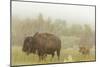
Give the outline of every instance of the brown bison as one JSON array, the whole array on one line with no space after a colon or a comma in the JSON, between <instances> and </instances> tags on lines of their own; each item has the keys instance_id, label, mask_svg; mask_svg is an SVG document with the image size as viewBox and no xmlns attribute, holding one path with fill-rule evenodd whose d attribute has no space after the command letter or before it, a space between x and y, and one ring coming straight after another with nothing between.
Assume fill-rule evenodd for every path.
<instances>
[{"instance_id":1,"label":"brown bison","mask_svg":"<svg viewBox=\"0 0 100 67\"><path fill-rule=\"evenodd\" d=\"M82 46L84 47L80 47L79 49L79 53L80 51L82 54L86 54L85 55L90 53L90 48L86 47Z\"/></svg>"},{"instance_id":2,"label":"brown bison","mask_svg":"<svg viewBox=\"0 0 100 67\"><path fill-rule=\"evenodd\" d=\"M24 40L24 46L23 46L23 50L25 52L25 50L26 48L25 48L25 44L27 48L27 51L26 52L27 52L27 55L28 53L36 53L36 50L39 57L39 60L43 60L44 58L46 58L47 55L49 54L52 55L52 58L54 57L56 51L58 58L59 59L60 56L60 50L61 50L61 40L57 36L54 35L49 33L39 33L37 32L37 33L35 33L35 35L32 38L30 37L28 38L29 40L28 40L29 43L27 44L27 42L25 42L25 41L27 41L27 38ZM28 45L28 46L27 46Z\"/></svg>"}]
</instances>

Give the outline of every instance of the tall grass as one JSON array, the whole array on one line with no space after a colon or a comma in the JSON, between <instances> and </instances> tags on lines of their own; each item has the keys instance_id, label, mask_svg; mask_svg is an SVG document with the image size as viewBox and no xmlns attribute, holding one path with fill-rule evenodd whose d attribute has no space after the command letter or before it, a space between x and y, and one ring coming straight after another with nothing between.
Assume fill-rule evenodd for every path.
<instances>
[{"instance_id":1,"label":"tall grass","mask_svg":"<svg viewBox=\"0 0 100 67\"><path fill-rule=\"evenodd\" d=\"M46 61L40 62L39 63L38 55L34 54L32 54L28 55L23 52L22 51L22 47L20 46L13 46L12 49L12 65L21 65L34 64L41 64L54 63L58 63L69 62L73 62L86 61L91 61L95 60L95 55L81 55L77 50L69 49L63 49L62 48L61 53L60 59L59 62L56 54L55 56L52 60L51 62L51 56L49 55L47 56Z\"/></svg>"}]
</instances>

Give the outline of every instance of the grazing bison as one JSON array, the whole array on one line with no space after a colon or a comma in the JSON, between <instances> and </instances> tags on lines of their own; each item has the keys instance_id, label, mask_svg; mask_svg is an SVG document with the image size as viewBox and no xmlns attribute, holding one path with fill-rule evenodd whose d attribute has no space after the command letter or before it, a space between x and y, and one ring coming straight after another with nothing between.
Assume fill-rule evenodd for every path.
<instances>
[{"instance_id":1,"label":"grazing bison","mask_svg":"<svg viewBox=\"0 0 100 67\"><path fill-rule=\"evenodd\" d=\"M23 51L27 53L27 54L32 53L36 53L36 50L39 57L40 62L41 60L45 59L48 54L52 55L52 59L53 58L56 51L58 58L58 60L60 56L61 44L61 40L56 36L52 34L48 33L37 33L39 32L35 33L36 34L32 37L28 37L24 40Z\"/></svg>"}]
</instances>

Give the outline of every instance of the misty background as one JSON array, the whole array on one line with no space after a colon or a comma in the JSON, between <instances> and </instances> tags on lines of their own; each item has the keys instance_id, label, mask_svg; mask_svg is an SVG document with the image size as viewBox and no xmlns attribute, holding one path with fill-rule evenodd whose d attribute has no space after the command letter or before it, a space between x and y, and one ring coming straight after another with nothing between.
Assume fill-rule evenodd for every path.
<instances>
[{"instance_id":1,"label":"misty background","mask_svg":"<svg viewBox=\"0 0 100 67\"><path fill-rule=\"evenodd\" d=\"M68 23L75 23L84 24L88 23L86 24L91 24L93 27L95 24L95 7L90 6L86 6L72 5L63 5L55 4L41 3L24 2L12 2L12 15L13 15L17 16L16 15L20 18L25 18L23 19L27 18L31 18L32 19L37 17L39 13L42 13L46 19L47 18L50 17L54 19L60 19L64 20Z\"/></svg>"},{"instance_id":2,"label":"misty background","mask_svg":"<svg viewBox=\"0 0 100 67\"><path fill-rule=\"evenodd\" d=\"M12 41L13 39L12 44L15 45L22 45L25 38L25 37L29 36L33 36L36 32L46 32L54 34L60 38L62 40L62 44L64 48L72 47L75 46L75 47L80 45L82 43L86 45L95 45L95 7L87 6L71 5L64 5L56 4L40 3L23 2L14 2L13 0L12 5L12 38L13 36Z\"/></svg>"}]
</instances>

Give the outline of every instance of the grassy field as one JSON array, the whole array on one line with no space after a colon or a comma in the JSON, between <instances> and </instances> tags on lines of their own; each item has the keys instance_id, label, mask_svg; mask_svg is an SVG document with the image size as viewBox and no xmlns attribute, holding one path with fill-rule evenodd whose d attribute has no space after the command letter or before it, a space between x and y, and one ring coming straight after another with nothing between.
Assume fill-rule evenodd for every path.
<instances>
[{"instance_id":1,"label":"grassy field","mask_svg":"<svg viewBox=\"0 0 100 67\"><path fill-rule=\"evenodd\" d=\"M55 55L55 56L52 60L51 62L51 56L48 55L46 59L47 60L43 62L39 62L38 60L38 56L34 54L27 55L23 52L22 51L22 47L20 46L12 46L12 65L21 65L34 64L41 64L54 63L58 63L69 62L73 62L86 61L94 61L95 59L95 55L94 54L88 55L81 55L77 50L71 49L62 49L61 52L60 60L58 62L57 55Z\"/></svg>"}]
</instances>

